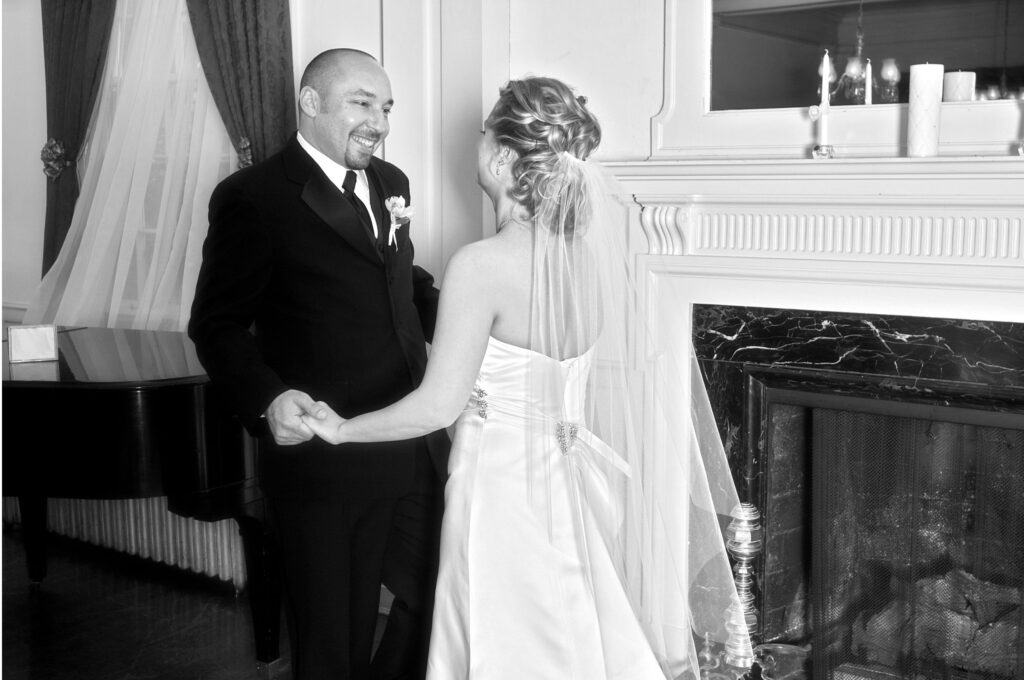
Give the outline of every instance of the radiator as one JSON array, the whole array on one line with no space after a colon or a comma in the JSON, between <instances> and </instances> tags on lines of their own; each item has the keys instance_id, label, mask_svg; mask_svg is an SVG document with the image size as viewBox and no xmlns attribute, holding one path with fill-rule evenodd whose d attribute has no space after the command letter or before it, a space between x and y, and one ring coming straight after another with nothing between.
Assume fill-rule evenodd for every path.
<instances>
[{"instance_id":1,"label":"radiator","mask_svg":"<svg viewBox=\"0 0 1024 680\"><path fill-rule=\"evenodd\" d=\"M245 570L242 543L235 521L229 519L216 522L204 522L179 516L168 511L165 497L119 500L48 499L48 529L52 533L148 559L232 583L237 592L245 586ZM5 524L21 522L17 498L3 498L3 520Z\"/></svg>"}]
</instances>

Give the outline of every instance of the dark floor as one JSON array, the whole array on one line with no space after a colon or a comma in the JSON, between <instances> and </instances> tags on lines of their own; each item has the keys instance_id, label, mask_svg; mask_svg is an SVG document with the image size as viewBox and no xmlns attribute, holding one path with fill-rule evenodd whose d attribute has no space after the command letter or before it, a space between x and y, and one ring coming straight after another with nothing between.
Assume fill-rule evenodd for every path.
<instances>
[{"instance_id":1,"label":"dark floor","mask_svg":"<svg viewBox=\"0 0 1024 680\"><path fill-rule=\"evenodd\" d=\"M236 596L231 585L61 538L50 540L48 575L38 590L29 591L24 553L19 532L5 528L2 538L3 595L2 610L3 680L195 680L290 679L286 633L282 631L282 660L257 670L251 633L249 604L244 594Z\"/></svg>"}]
</instances>

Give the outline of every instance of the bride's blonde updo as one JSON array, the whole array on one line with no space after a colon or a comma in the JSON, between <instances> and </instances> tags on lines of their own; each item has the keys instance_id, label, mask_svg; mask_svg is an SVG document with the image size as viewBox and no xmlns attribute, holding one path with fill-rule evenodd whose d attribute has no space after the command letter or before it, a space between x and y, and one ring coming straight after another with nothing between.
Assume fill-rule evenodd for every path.
<instances>
[{"instance_id":1,"label":"bride's blonde updo","mask_svg":"<svg viewBox=\"0 0 1024 680\"><path fill-rule=\"evenodd\" d=\"M581 173L573 170L574 164L586 160L597 147L601 139L601 129L597 120L586 106L586 98L576 96L566 84L554 78L531 77L510 81L501 88L499 98L485 124L493 131L496 141L514 150L519 156L510 169L515 180L510 194L536 219L552 229L570 232L584 217L578 211L585 207L581 202ZM558 215L540 214L546 206L557 209Z\"/></svg>"}]
</instances>

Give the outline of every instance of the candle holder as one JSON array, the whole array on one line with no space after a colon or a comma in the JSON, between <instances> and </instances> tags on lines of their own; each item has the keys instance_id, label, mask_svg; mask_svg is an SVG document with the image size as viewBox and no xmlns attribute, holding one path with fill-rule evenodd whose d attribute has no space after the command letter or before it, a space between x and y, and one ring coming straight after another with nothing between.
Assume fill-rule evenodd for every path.
<instances>
[{"instance_id":1,"label":"candle holder","mask_svg":"<svg viewBox=\"0 0 1024 680\"><path fill-rule=\"evenodd\" d=\"M834 146L830 145L815 145L811 150L812 158L819 160L824 159L833 159L835 156Z\"/></svg>"},{"instance_id":2,"label":"candle holder","mask_svg":"<svg viewBox=\"0 0 1024 680\"><path fill-rule=\"evenodd\" d=\"M885 81L880 90L880 95L882 103L898 103L899 96L898 89L898 85L897 81Z\"/></svg>"},{"instance_id":3,"label":"candle holder","mask_svg":"<svg viewBox=\"0 0 1024 680\"><path fill-rule=\"evenodd\" d=\"M730 666L749 669L754 660L751 643L757 632L757 614L753 590L754 584L752 564L763 548L763 530L760 513L756 507L748 503L741 503L731 512L734 518L726 530L726 549L737 562L734 568L738 602L734 607L739 607L745 630L733 630L727 625L731 633L727 642L725 661ZM729 621L735 621L737 617L729 616Z\"/></svg>"},{"instance_id":4,"label":"candle holder","mask_svg":"<svg viewBox=\"0 0 1024 680\"><path fill-rule=\"evenodd\" d=\"M822 143L826 138L828 107L821 105L813 105L808 108L808 115L812 122L817 123L818 129L818 136L819 142L813 146L811 154L813 159L829 159L834 158L835 154L834 147L829 144Z\"/></svg>"},{"instance_id":5,"label":"candle holder","mask_svg":"<svg viewBox=\"0 0 1024 680\"><path fill-rule=\"evenodd\" d=\"M736 561L733 571L735 576L738 598L747 627L749 636L753 638L757 631L757 615L753 590L754 586L753 563L763 548L763 529L760 512L755 506L749 503L740 503L733 511L733 518L726 531L726 549Z\"/></svg>"}]
</instances>

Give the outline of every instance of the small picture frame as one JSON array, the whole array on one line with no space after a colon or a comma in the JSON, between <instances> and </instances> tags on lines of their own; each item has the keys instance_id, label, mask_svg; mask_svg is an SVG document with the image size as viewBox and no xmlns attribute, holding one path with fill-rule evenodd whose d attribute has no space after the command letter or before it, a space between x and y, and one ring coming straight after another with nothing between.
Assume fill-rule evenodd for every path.
<instances>
[{"instance_id":1,"label":"small picture frame","mask_svg":"<svg viewBox=\"0 0 1024 680\"><path fill-rule=\"evenodd\" d=\"M9 367L9 378L14 381L59 382L60 378L60 364L55 361L39 361L35 362L26 362L11 364Z\"/></svg>"},{"instance_id":2,"label":"small picture frame","mask_svg":"<svg viewBox=\"0 0 1024 680\"><path fill-rule=\"evenodd\" d=\"M34 362L56 361L58 357L57 330L55 325L45 325L13 326L8 327L8 357L11 364Z\"/></svg>"}]
</instances>

